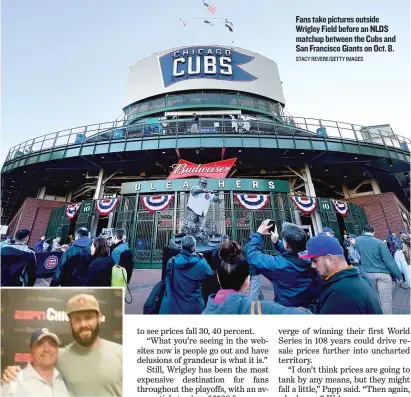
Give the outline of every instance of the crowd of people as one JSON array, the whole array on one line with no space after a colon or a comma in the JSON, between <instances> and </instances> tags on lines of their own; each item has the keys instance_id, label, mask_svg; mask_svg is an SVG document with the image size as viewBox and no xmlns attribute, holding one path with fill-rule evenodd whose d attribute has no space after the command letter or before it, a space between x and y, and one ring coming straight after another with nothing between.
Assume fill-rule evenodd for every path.
<instances>
[{"instance_id":1,"label":"crowd of people","mask_svg":"<svg viewBox=\"0 0 411 397\"><path fill-rule=\"evenodd\" d=\"M393 236L396 249L392 250L389 244L376 238L374 227L365 224L361 237L354 234L345 236L342 246L330 228L324 228L320 234L307 240L306 232L297 225L286 223L282 224L281 239L277 232L270 230L270 225L265 221L259 227L256 233L252 233L247 244L243 247L226 237L214 251L210 263L201 254L196 252L196 239L189 235L182 238L181 252L168 261L165 280L165 291L159 314L236 314L245 314L255 311L264 313L325 314L392 314L393 285L410 288L410 235L404 231L400 231L400 237ZM119 267L124 269L125 286L129 283L133 272L132 254L127 243L124 230L114 229L111 245L105 237L90 239L87 228L79 228L71 245L64 250L49 285L54 286L113 286L113 269ZM27 247L31 231L22 228L14 235L15 241L1 246L1 286L33 286L36 281L36 253L41 251ZM217 277L219 288L205 300L202 288L204 281L212 277ZM274 302L265 300L261 286L263 276L271 282L274 294ZM264 240L267 236L271 239L273 254L264 252ZM52 243L52 250L61 249L59 237ZM36 243L37 249L45 250L43 237Z\"/></svg>"},{"instance_id":2,"label":"crowd of people","mask_svg":"<svg viewBox=\"0 0 411 397\"><path fill-rule=\"evenodd\" d=\"M284 223L280 237L276 231L272 231L268 221L264 221L259 227L256 233L252 233L247 244L243 248L236 242L225 239L213 253L210 264L201 253L196 253L196 240L191 236L184 236L181 243L181 252L168 261L165 280L166 287L159 314L357 314L392 314L393 282L410 288L410 237L408 233L401 232L401 243L393 256L385 242L376 238L374 227L365 224L362 236L348 235L342 246L330 228L325 228L320 234L307 240L306 232L296 224ZM201 290L205 280L211 277L217 277L220 288L209 296L206 304L203 299ZM262 277L266 278L272 283L274 294L274 302L265 300L261 288ZM263 251L265 237L271 238L274 254L269 254Z\"/></svg>"},{"instance_id":3,"label":"crowd of people","mask_svg":"<svg viewBox=\"0 0 411 397\"><path fill-rule=\"evenodd\" d=\"M132 254L126 241L125 231L121 229L114 229L111 244L105 237L89 238L89 231L85 228L78 228L75 234L75 238L71 245L61 250L60 243L60 237L56 238L52 245L50 252L62 250L62 256L57 265L53 277L50 282L50 286L56 286L75 287L79 286L102 287L113 286L113 268L122 268L126 274L124 284L128 284L132 276L133 268ZM46 239L42 237L35 245L34 249L27 247L30 236L30 229L21 229L16 232L14 241L4 244L1 248L1 286L33 286L37 278L37 261L36 256L39 252L48 252L49 244L44 251Z\"/></svg>"}]
</instances>

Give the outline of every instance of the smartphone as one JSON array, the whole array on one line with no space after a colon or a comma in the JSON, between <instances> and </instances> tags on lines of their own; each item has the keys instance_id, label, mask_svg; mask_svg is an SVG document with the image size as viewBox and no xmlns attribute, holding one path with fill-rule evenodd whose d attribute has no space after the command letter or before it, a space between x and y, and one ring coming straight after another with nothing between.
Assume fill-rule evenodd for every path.
<instances>
[{"instance_id":1,"label":"smartphone","mask_svg":"<svg viewBox=\"0 0 411 397\"><path fill-rule=\"evenodd\" d=\"M274 232L275 230L275 220L271 219L270 218L267 224L267 225L271 227L267 230L270 232Z\"/></svg>"}]
</instances>

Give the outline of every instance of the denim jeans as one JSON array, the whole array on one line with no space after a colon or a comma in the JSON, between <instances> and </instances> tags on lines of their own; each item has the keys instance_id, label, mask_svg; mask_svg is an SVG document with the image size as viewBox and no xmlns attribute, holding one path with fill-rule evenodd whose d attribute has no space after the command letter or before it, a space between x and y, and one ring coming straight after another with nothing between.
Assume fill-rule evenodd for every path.
<instances>
[{"instance_id":1,"label":"denim jeans","mask_svg":"<svg viewBox=\"0 0 411 397\"><path fill-rule=\"evenodd\" d=\"M264 300L264 297L261 288L262 275L261 274L259 275L255 275L251 276L250 287L250 298L254 301L260 300Z\"/></svg>"}]
</instances>

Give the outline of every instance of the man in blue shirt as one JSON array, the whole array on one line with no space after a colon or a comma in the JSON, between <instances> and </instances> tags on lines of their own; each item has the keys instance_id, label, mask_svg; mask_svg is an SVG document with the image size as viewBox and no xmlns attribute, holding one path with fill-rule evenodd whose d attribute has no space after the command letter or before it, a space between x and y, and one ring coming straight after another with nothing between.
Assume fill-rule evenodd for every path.
<instances>
[{"instance_id":1,"label":"man in blue shirt","mask_svg":"<svg viewBox=\"0 0 411 397\"><path fill-rule=\"evenodd\" d=\"M262 274L272 283L274 291L274 301L286 307L303 307L311 310L316 305L321 289L321 281L314 270L312 269L309 261L299 258L299 252L306 250L306 235L304 230L298 226L290 223L283 223L281 232L284 249L283 254L276 250L276 255L272 256L264 253L263 248L263 242L264 236L271 235L273 244L277 248L278 233L270 232L270 226L266 220L260 226L256 233L251 234L247 248L246 257L251 269L253 266L256 274Z\"/></svg>"}]
</instances>

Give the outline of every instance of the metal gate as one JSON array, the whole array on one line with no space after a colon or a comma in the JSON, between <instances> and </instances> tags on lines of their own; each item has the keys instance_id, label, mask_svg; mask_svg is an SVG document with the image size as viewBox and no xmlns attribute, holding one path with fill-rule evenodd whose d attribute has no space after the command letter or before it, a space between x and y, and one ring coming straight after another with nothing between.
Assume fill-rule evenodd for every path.
<instances>
[{"instance_id":1,"label":"metal gate","mask_svg":"<svg viewBox=\"0 0 411 397\"><path fill-rule=\"evenodd\" d=\"M332 204L331 200L327 198L318 198L318 209L320 213L323 228L327 227L331 228L334 232L335 236L338 240L342 241L342 236L341 235L336 213Z\"/></svg>"},{"instance_id":2,"label":"metal gate","mask_svg":"<svg viewBox=\"0 0 411 397\"><path fill-rule=\"evenodd\" d=\"M348 216L344 217L344 221L348 233L352 233L358 236L362 234L363 228L367 223L367 219L365 215L364 210L358 205L353 203L349 203L349 211Z\"/></svg>"},{"instance_id":3,"label":"metal gate","mask_svg":"<svg viewBox=\"0 0 411 397\"><path fill-rule=\"evenodd\" d=\"M57 208L52 211L50 218L45 235L48 238L61 237L61 243L67 243L67 237L70 225L70 221L66 215L66 206L62 206L64 207Z\"/></svg>"},{"instance_id":4,"label":"metal gate","mask_svg":"<svg viewBox=\"0 0 411 397\"><path fill-rule=\"evenodd\" d=\"M356 204L352 203L349 203L349 211L346 217L342 217L344 223L345 229L348 234L353 233L353 234L360 235L362 232L364 225L367 224L367 219L364 212L362 208ZM318 210L320 211L321 218L323 227L330 227L335 233L335 237L341 241L342 241L343 237L340 232L337 215L333 206L330 199L324 198L319 198Z\"/></svg>"},{"instance_id":5,"label":"metal gate","mask_svg":"<svg viewBox=\"0 0 411 397\"><path fill-rule=\"evenodd\" d=\"M95 215L96 214L94 204L94 200L85 200L87 201L83 201L77 215L77 220L75 228L77 229L83 227L87 228L89 231L91 224L93 215Z\"/></svg>"},{"instance_id":6,"label":"metal gate","mask_svg":"<svg viewBox=\"0 0 411 397\"><path fill-rule=\"evenodd\" d=\"M117 216L116 227L120 227L130 232L130 247L133 252L134 262L137 268L161 268L163 253L163 247L167 245L173 236L183 231L183 223L187 216L187 203L189 196L189 192L177 192L171 206L162 212L151 213L142 206L138 196L123 197L120 211ZM269 203L264 209L252 211L245 209L236 201L233 193L227 192L219 192L218 196L222 201L218 204L214 203L210 206L207 216L207 227L215 234L227 235L242 245L247 243L250 233L255 232L263 220L270 218L275 219L280 231L284 221L294 222L292 207L287 195L283 194L271 194ZM268 252L273 249L269 239L265 239L265 248ZM132 211L133 205L136 210Z\"/></svg>"},{"instance_id":7,"label":"metal gate","mask_svg":"<svg viewBox=\"0 0 411 397\"><path fill-rule=\"evenodd\" d=\"M161 267L163 252L163 247L167 245L174 233L174 209L166 210L161 212L151 213L141 206L138 206L135 219L135 226L133 258L135 263L140 268L157 268Z\"/></svg>"}]
</instances>

